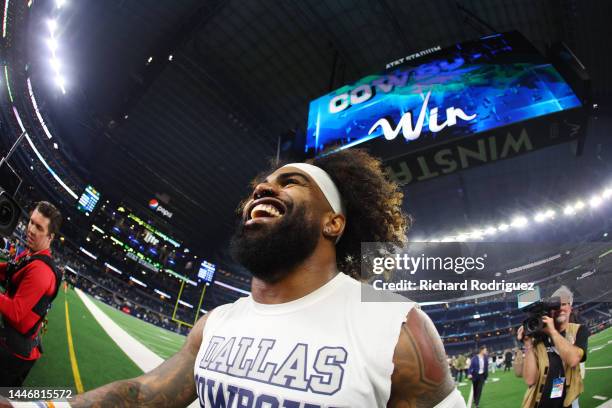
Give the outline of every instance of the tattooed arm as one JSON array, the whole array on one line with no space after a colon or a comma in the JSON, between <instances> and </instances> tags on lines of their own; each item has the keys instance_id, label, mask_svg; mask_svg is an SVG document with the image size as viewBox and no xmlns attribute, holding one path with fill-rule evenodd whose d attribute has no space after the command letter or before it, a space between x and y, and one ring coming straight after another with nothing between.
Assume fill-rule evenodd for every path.
<instances>
[{"instance_id":1,"label":"tattooed arm","mask_svg":"<svg viewBox=\"0 0 612 408\"><path fill-rule=\"evenodd\" d=\"M202 341L202 334L208 314L200 318L189 334L182 349L155 369L136 378L114 382L79 395L70 401L71 406L76 408L85 407L184 407L196 399L196 391L194 379L194 368L196 356Z\"/></svg>"},{"instance_id":2,"label":"tattooed arm","mask_svg":"<svg viewBox=\"0 0 612 408\"><path fill-rule=\"evenodd\" d=\"M399 339L394 352L393 360L395 368L392 377L391 393L387 407L394 408L409 408L434 407L448 396L455 388L448 366L443 345L435 327L429 317L419 309L412 309L409 313L406 321L402 326Z\"/></svg>"}]
</instances>

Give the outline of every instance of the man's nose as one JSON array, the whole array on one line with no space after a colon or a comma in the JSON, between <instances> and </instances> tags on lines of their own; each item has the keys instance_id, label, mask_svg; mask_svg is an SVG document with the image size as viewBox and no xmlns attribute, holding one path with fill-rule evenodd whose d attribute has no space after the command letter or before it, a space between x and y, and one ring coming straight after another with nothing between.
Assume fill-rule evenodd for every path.
<instances>
[{"instance_id":1,"label":"man's nose","mask_svg":"<svg viewBox=\"0 0 612 408\"><path fill-rule=\"evenodd\" d=\"M253 198L254 200L265 197L273 197L278 195L278 187L275 185L267 182L263 182L258 184L255 188L253 192Z\"/></svg>"}]
</instances>

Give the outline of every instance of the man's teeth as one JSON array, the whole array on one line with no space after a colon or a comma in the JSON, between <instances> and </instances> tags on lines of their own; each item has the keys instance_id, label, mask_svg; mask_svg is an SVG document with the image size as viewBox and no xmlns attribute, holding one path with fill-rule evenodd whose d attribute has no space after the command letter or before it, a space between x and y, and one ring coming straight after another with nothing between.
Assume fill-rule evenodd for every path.
<instances>
[{"instance_id":1,"label":"man's teeth","mask_svg":"<svg viewBox=\"0 0 612 408\"><path fill-rule=\"evenodd\" d=\"M260 217L280 217L281 213L273 206L268 204L257 204L251 211L251 218L254 219Z\"/></svg>"}]
</instances>

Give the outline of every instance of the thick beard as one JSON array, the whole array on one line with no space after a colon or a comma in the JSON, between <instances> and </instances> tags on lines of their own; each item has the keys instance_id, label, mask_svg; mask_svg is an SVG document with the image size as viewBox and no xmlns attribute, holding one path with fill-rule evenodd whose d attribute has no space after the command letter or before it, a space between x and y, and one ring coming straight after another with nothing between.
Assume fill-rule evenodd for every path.
<instances>
[{"instance_id":1,"label":"thick beard","mask_svg":"<svg viewBox=\"0 0 612 408\"><path fill-rule=\"evenodd\" d=\"M230 247L230 253L235 260L249 270L253 276L266 282L271 283L278 282L288 275L290 271L313 253L318 241L320 232L316 223L311 222L307 219L305 208L302 207L290 212L289 209L275 225L255 225L245 229L244 220L240 222L236 231L231 240Z\"/></svg>"}]
</instances>

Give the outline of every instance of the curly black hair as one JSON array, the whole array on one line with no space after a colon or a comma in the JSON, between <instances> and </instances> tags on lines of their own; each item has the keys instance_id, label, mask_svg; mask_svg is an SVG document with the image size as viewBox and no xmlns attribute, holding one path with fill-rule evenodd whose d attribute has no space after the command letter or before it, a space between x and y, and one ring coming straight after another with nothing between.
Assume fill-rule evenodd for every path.
<instances>
[{"instance_id":1,"label":"curly black hair","mask_svg":"<svg viewBox=\"0 0 612 408\"><path fill-rule=\"evenodd\" d=\"M407 232L411 224L411 217L403 213L401 208L404 195L397 183L391 181L383 171L381 160L372 156L364 149L349 149L325 155L306 161L326 171L339 189L346 211L346 224L344 232L336 247L336 257L339 270L352 277L360 279L362 259L361 243L366 242L388 243L397 246L405 245ZM251 183L253 188L268 175L286 163L271 162L271 168L259 174ZM248 198L240 203L237 214L241 214L241 210Z\"/></svg>"},{"instance_id":2,"label":"curly black hair","mask_svg":"<svg viewBox=\"0 0 612 408\"><path fill-rule=\"evenodd\" d=\"M350 149L322 156L309 162L323 169L330 175L339 190L346 209L346 224L344 232L336 247L336 255L339 270L355 278L359 278L361 262L361 242L382 242L400 246L406 243L406 235L411 223L411 218L402 212L401 208L404 195L397 183L391 181L383 171L381 160L372 156L363 149Z\"/></svg>"}]
</instances>

